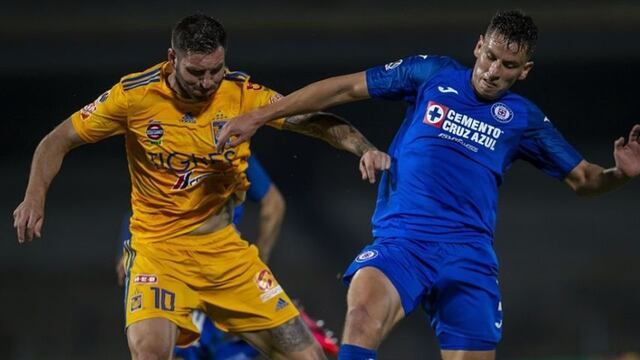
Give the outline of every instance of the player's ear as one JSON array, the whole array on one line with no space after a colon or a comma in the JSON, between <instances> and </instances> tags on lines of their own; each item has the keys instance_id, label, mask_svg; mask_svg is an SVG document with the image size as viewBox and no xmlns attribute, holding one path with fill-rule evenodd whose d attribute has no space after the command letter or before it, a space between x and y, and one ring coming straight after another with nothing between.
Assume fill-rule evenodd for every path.
<instances>
[{"instance_id":1,"label":"player's ear","mask_svg":"<svg viewBox=\"0 0 640 360\"><path fill-rule=\"evenodd\" d=\"M529 62L525 63L524 68L520 75L519 74L518 80L522 80L526 79L534 64L533 61L527 61Z\"/></svg>"},{"instance_id":2,"label":"player's ear","mask_svg":"<svg viewBox=\"0 0 640 360\"><path fill-rule=\"evenodd\" d=\"M481 53L481 49L483 45L484 41L484 36L481 34L475 47L473 52L475 57L477 58L479 57Z\"/></svg>"},{"instance_id":3,"label":"player's ear","mask_svg":"<svg viewBox=\"0 0 640 360\"><path fill-rule=\"evenodd\" d=\"M176 67L176 52L173 48L169 48L167 52L168 60L175 69Z\"/></svg>"}]
</instances>

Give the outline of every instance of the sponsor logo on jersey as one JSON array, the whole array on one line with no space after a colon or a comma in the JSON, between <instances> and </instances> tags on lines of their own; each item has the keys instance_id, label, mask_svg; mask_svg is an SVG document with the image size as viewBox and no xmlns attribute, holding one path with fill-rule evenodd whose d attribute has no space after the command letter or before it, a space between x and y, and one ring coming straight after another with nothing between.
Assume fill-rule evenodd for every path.
<instances>
[{"instance_id":1,"label":"sponsor logo on jersey","mask_svg":"<svg viewBox=\"0 0 640 360\"><path fill-rule=\"evenodd\" d=\"M465 114L460 113L449 107L434 101L429 101L423 119L423 123L444 130L438 135L440 138L456 142L468 149L477 153L478 149L477 144L491 150L495 150L498 138L505 132L497 127L475 119ZM505 107L512 114L509 116L513 117L513 113L509 109Z\"/></svg>"},{"instance_id":2,"label":"sponsor logo on jersey","mask_svg":"<svg viewBox=\"0 0 640 360\"><path fill-rule=\"evenodd\" d=\"M147 126L146 133L147 137L152 144L159 145L162 143L161 140L164 135L164 130L161 124L157 121L153 121Z\"/></svg>"},{"instance_id":3,"label":"sponsor logo on jersey","mask_svg":"<svg viewBox=\"0 0 640 360\"><path fill-rule=\"evenodd\" d=\"M501 319L499 322L495 322L494 325L497 329L501 329L503 322Z\"/></svg>"},{"instance_id":4,"label":"sponsor logo on jersey","mask_svg":"<svg viewBox=\"0 0 640 360\"><path fill-rule=\"evenodd\" d=\"M215 115L214 118L214 120L221 120L226 118L226 115L220 110L218 110Z\"/></svg>"},{"instance_id":5,"label":"sponsor logo on jersey","mask_svg":"<svg viewBox=\"0 0 640 360\"><path fill-rule=\"evenodd\" d=\"M223 153L213 152L205 155L190 153L192 154L173 152L169 153L163 152L153 152L149 151L146 153L148 161L152 163L157 169L167 169L176 173L178 177L183 177L182 181L190 182L194 178L189 172L198 169L206 170L214 173L211 175L229 175L230 170L233 165L232 161L236 156L236 151L232 148L226 149Z\"/></svg>"},{"instance_id":6,"label":"sponsor logo on jersey","mask_svg":"<svg viewBox=\"0 0 640 360\"><path fill-rule=\"evenodd\" d=\"M268 269L263 269L256 274L254 278L257 287L262 291L267 291L273 288L276 284L275 279Z\"/></svg>"},{"instance_id":7,"label":"sponsor logo on jersey","mask_svg":"<svg viewBox=\"0 0 640 360\"><path fill-rule=\"evenodd\" d=\"M551 120L547 117L545 115L543 122L547 122L551 123Z\"/></svg>"},{"instance_id":8,"label":"sponsor logo on jersey","mask_svg":"<svg viewBox=\"0 0 640 360\"><path fill-rule=\"evenodd\" d=\"M285 300L281 298L278 298L278 300L276 304L275 310L278 311L282 310L283 309L289 305L289 303Z\"/></svg>"},{"instance_id":9,"label":"sponsor logo on jersey","mask_svg":"<svg viewBox=\"0 0 640 360\"><path fill-rule=\"evenodd\" d=\"M423 123L433 126L437 128L441 128L442 122L445 118L445 117L449 110L449 108L433 101L429 101L427 106L427 110L423 119Z\"/></svg>"},{"instance_id":10,"label":"sponsor logo on jersey","mask_svg":"<svg viewBox=\"0 0 640 360\"><path fill-rule=\"evenodd\" d=\"M250 82L247 82L246 89L251 90L260 90L264 88L262 85Z\"/></svg>"},{"instance_id":11,"label":"sponsor logo on jersey","mask_svg":"<svg viewBox=\"0 0 640 360\"><path fill-rule=\"evenodd\" d=\"M149 274L137 274L133 279L135 284L155 284L159 281L157 275Z\"/></svg>"},{"instance_id":12,"label":"sponsor logo on jersey","mask_svg":"<svg viewBox=\"0 0 640 360\"><path fill-rule=\"evenodd\" d=\"M110 93L110 91L106 91L106 92L102 94L93 102L84 106L80 111L80 116L83 121L90 117L96 110L98 105L105 102L107 99Z\"/></svg>"},{"instance_id":13,"label":"sponsor logo on jersey","mask_svg":"<svg viewBox=\"0 0 640 360\"><path fill-rule=\"evenodd\" d=\"M491 114L498 122L503 123L509 123L513 119L514 113L509 107L502 103L495 103L491 108Z\"/></svg>"},{"instance_id":14,"label":"sponsor logo on jersey","mask_svg":"<svg viewBox=\"0 0 640 360\"><path fill-rule=\"evenodd\" d=\"M379 255L377 250L367 250L356 257L355 261L359 263L367 261L375 258Z\"/></svg>"},{"instance_id":15,"label":"sponsor logo on jersey","mask_svg":"<svg viewBox=\"0 0 640 360\"><path fill-rule=\"evenodd\" d=\"M260 296L261 301L264 303L283 292L282 286L278 285L275 279L269 270L264 269L255 274L254 281L258 289L263 292Z\"/></svg>"},{"instance_id":16,"label":"sponsor logo on jersey","mask_svg":"<svg viewBox=\"0 0 640 360\"><path fill-rule=\"evenodd\" d=\"M402 64L403 60L401 59L387 64L385 66L385 70L388 71L393 69L397 67Z\"/></svg>"},{"instance_id":17,"label":"sponsor logo on jersey","mask_svg":"<svg viewBox=\"0 0 640 360\"><path fill-rule=\"evenodd\" d=\"M140 310L142 307L143 301L142 303L143 298L143 294L141 293L135 294L137 295L132 296L130 303L130 312L134 312Z\"/></svg>"},{"instance_id":18,"label":"sponsor logo on jersey","mask_svg":"<svg viewBox=\"0 0 640 360\"><path fill-rule=\"evenodd\" d=\"M205 173L197 176L193 176L193 169L183 174L178 175L178 178L172 187L172 190L181 190L189 188L197 184L202 180L206 178L214 175L214 173Z\"/></svg>"},{"instance_id":19,"label":"sponsor logo on jersey","mask_svg":"<svg viewBox=\"0 0 640 360\"><path fill-rule=\"evenodd\" d=\"M451 87L447 86L448 87L438 86L438 91L440 91L442 93L454 93L457 95L458 95L458 91L455 89Z\"/></svg>"},{"instance_id":20,"label":"sponsor logo on jersey","mask_svg":"<svg viewBox=\"0 0 640 360\"><path fill-rule=\"evenodd\" d=\"M195 117L191 114L193 113L187 112L182 116L181 121L181 122L186 123L188 123L192 124L196 122L196 117Z\"/></svg>"},{"instance_id":21,"label":"sponsor logo on jersey","mask_svg":"<svg viewBox=\"0 0 640 360\"><path fill-rule=\"evenodd\" d=\"M92 103L85 105L80 111L80 116L83 121L89 118L95 111L97 107L94 101Z\"/></svg>"}]
</instances>

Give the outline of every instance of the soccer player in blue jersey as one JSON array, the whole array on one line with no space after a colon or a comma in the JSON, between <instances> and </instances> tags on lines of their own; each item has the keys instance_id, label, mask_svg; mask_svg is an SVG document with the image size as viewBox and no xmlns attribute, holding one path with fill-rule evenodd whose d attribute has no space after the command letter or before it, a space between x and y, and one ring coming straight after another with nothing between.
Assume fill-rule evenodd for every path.
<instances>
[{"instance_id":1,"label":"soccer player in blue jersey","mask_svg":"<svg viewBox=\"0 0 640 360\"><path fill-rule=\"evenodd\" d=\"M640 174L640 125L633 126L627 140L620 138L614 142L614 167L607 169L587 161L564 140L551 121L534 103L508 90L516 81L525 79L533 66L532 58L537 38L537 29L531 18L518 11L504 11L496 14L474 48L475 66L470 70L449 57L426 55L413 56L362 72L323 80L296 91L280 101L239 117L227 123L220 135L220 145L231 136L237 136L231 145L244 141L269 120L298 113L315 111L339 104L372 97L407 101L408 107L405 118L388 151L392 162L377 161L362 169L370 181L375 180L375 170L385 170L380 182L376 209L372 219L374 241L358 255L345 273L344 280L350 284L347 298L348 309L339 359L375 359L377 347L395 324L420 305L430 316L444 359L494 359L502 328L501 298L498 286L498 263L492 246L496 219L497 191L505 172L516 159L527 160L547 174L563 181L579 195L599 194L614 189Z\"/></svg>"}]
</instances>

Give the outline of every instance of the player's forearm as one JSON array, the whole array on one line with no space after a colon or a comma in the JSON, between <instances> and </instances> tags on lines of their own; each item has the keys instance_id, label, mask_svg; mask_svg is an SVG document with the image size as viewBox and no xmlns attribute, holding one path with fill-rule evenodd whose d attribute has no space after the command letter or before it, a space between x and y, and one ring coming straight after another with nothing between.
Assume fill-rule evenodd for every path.
<instances>
[{"instance_id":1,"label":"player's forearm","mask_svg":"<svg viewBox=\"0 0 640 360\"><path fill-rule=\"evenodd\" d=\"M320 111L332 106L364 99L368 97L364 72L329 78L313 83L302 88L292 93L275 103L257 110L257 114L260 121L261 125L271 120L302 114Z\"/></svg>"},{"instance_id":2,"label":"player's forearm","mask_svg":"<svg viewBox=\"0 0 640 360\"><path fill-rule=\"evenodd\" d=\"M568 177L567 181L577 194L581 196L596 196L613 190L621 186L631 180L615 167L606 169L596 164L586 163L581 171L574 174L573 178Z\"/></svg>"},{"instance_id":3,"label":"player's forearm","mask_svg":"<svg viewBox=\"0 0 640 360\"><path fill-rule=\"evenodd\" d=\"M59 171L64 157L66 153L65 149L54 142L51 138L49 134L42 140L36 149L33 157L27 190L26 189L25 198L27 197L43 201L50 184Z\"/></svg>"},{"instance_id":4,"label":"player's forearm","mask_svg":"<svg viewBox=\"0 0 640 360\"><path fill-rule=\"evenodd\" d=\"M360 158L367 151L377 149L363 135L346 120L334 114L322 112L315 113L300 115L287 118L285 122L284 129L296 132L323 140L336 148L350 152Z\"/></svg>"},{"instance_id":5,"label":"player's forearm","mask_svg":"<svg viewBox=\"0 0 640 360\"><path fill-rule=\"evenodd\" d=\"M260 252L261 259L266 263L270 257L273 248L277 240L286 209L286 205L283 197L276 187L272 184L264 198L261 202L259 218L259 232L256 244Z\"/></svg>"},{"instance_id":6,"label":"player's forearm","mask_svg":"<svg viewBox=\"0 0 640 360\"><path fill-rule=\"evenodd\" d=\"M79 137L76 141L72 141L67 137L70 125L70 120L67 120L42 139L35 151L33 156L27 188L25 193L25 197L44 202L48 189L52 181L60 170L64 157L71 149L80 144Z\"/></svg>"}]
</instances>

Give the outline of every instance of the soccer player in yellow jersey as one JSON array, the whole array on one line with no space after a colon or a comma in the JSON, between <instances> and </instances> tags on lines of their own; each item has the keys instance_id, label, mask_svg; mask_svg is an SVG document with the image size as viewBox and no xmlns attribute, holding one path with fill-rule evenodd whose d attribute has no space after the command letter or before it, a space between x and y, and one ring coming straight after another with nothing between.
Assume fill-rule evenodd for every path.
<instances>
[{"instance_id":1,"label":"soccer player in yellow jersey","mask_svg":"<svg viewBox=\"0 0 640 360\"><path fill-rule=\"evenodd\" d=\"M250 82L248 76L225 70L226 35L222 26L212 18L198 14L184 18L174 27L167 61L139 73L128 75L97 99L64 121L42 140L35 151L25 198L14 212L14 224L20 244L41 236L46 193L67 152L85 143L95 142L114 135L125 135L132 189L131 241L127 243L126 323L129 348L134 359L169 359L174 345L186 345L198 338L198 332L190 315L196 309L208 314L218 326L239 335L272 359L321 359L325 356L301 320L295 307L266 265L259 259L257 249L241 239L231 222L231 212L235 203L242 201L249 185L245 173L250 152L248 142L217 153L217 133L227 120L279 99L279 94L263 86ZM327 113L316 113L273 121L272 126L320 138L359 157L363 179L373 180L375 171L389 166L389 156L376 150L361 134L342 119Z\"/></svg>"}]
</instances>

